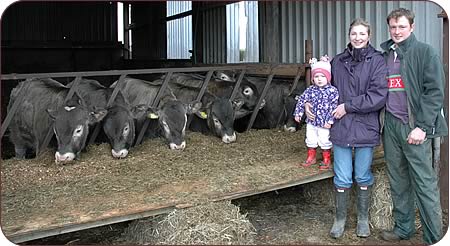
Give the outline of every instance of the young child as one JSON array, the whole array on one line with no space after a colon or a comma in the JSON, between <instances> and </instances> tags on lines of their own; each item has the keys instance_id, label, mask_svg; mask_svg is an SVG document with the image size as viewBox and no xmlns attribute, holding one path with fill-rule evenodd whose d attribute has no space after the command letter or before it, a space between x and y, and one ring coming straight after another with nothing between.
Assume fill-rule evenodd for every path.
<instances>
[{"instance_id":1,"label":"young child","mask_svg":"<svg viewBox=\"0 0 450 246\"><path fill-rule=\"evenodd\" d=\"M319 170L326 170L330 168L331 159L330 159L332 144L329 139L331 125L335 122L331 111L335 110L338 104L338 97L339 97L337 88L330 84L331 76L331 66L329 57L325 55L318 62L316 58L310 59L311 71L311 77L313 81L313 85L309 86L298 99L294 113L295 121L300 122L305 110L305 103L312 105L311 110L315 116L314 121L306 118L305 122L307 123L306 134L306 139L305 141L308 148L308 153L307 160L302 165L306 167L316 163L316 149L319 145L322 150L322 162L319 166Z\"/></svg>"}]
</instances>

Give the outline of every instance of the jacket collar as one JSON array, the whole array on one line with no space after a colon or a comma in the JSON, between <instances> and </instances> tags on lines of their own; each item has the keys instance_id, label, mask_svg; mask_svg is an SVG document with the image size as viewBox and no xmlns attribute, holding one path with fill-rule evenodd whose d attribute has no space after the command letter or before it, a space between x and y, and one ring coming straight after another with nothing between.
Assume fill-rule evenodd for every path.
<instances>
[{"instance_id":1,"label":"jacket collar","mask_svg":"<svg viewBox=\"0 0 450 246\"><path fill-rule=\"evenodd\" d=\"M408 50L417 40L413 32L411 35L405 40L399 43L397 49L396 47L397 52L399 50L400 52L398 53L404 53L408 51ZM391 46L394 45L394 41L391 39L381 44L380 46L385 52L389 52Z\"/></svg>"},{"instance_id":2,"label":"jacket collar","mask_svg":"<svg viewBox=\"0 0 450 246\"><path fill-rule=\"evenodd\" d=\"M375 50L371 45L369 42L367 46L363 48L358 48L359 52L354 52L354 49L350 42L348 44L344 54L347 54L343 57L341 57L345 60L350 59L357 61L361 61L373 55Z\"/></svg>"}]
</instances>

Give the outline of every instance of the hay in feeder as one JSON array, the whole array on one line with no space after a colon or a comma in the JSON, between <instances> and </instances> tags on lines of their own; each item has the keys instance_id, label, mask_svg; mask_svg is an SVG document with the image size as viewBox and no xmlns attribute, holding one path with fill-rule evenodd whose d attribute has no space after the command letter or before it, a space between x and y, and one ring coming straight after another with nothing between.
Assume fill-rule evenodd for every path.
<instances>
[{"instance_id":1,"label":"hay in feeder","mask_svg":"<svg viewBox=\"0 0 450 246\"><path fill-rule=\"evenodd\" d=\"M239 207L234 205L229 201L223 202L215 202L184 209L177 209L168 214L158 216L146 219L133 221L125 231L123 235L123 239L126 243L135 244L158 244L181 245L193 244L196 245L221 245L225 244L230 245L234 245L255 244L256 230L246 217L247 215L240 214Z\"/></svg>"},{"instance_id":2,"label":"hay in feeder","mask_svg":"<svg viewBox=\"0 0 450 246\"><path fill-rule=\"evenodd\" d=\"M370 213L370 223L372 228L384 230L392 230L394 223L392 213L393 206L392 201L390 190L390 186L387 174L385 165L380 165L373 169L374 179L375 177L375 182L372 188L371 206L369 211Z\"/></svg>"}]
</instances>

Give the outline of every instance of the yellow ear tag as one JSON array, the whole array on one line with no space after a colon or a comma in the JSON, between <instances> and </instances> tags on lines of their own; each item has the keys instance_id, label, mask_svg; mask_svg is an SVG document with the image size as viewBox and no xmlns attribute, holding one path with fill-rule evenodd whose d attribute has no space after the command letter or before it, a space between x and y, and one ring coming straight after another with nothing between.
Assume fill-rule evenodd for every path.
<instances>
[{"instance_id":1,"label":"yellow ear tag","mask_svg":"<svg viewBox=\"0 0 450 246\"><path fill-rule=\"evenodd\" d=\"M206 119L207 118L207 114L203 111L201 111L200 114L201 118Z\"/></svg>"},{"instance_id":2,"label":"yellow ear tag","mask_svg":"<svg viewBox=\"0 0 450 246\"><path fill-rule=\"evenodd\" d=\"M159 117L159 116L153 113L149 113L148 116L148 118L153 119L158 119Z\"/></svg>"}]
</instances>

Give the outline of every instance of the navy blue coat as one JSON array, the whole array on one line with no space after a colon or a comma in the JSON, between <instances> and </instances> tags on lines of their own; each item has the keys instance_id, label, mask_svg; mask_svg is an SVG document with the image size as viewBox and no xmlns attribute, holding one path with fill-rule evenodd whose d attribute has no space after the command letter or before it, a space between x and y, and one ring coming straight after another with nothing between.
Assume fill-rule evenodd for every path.
<instances>
[{"instance_id":1,"label":"navy blue coat","mask_svg":"<svg viewBox=\"0 0 450 246\"><path fill-rule=\"evenodd\" d=\"M358 50L361 52L351 52L351 47L350 45L341 53L335 56L332 61L332 85L338 88L339 94L339 104L345 103L345 109L347 113L340 119L335 121L330 132L330 139L333 144L345 147L372 147L380 144L380 133L379 112L385 105L387 97L388 85L386 78L387 74L387 67L382 53L376 50L369 43L368 47Z\"/></svg>"}]
</instances>

